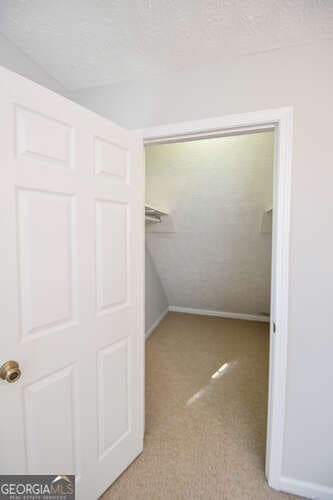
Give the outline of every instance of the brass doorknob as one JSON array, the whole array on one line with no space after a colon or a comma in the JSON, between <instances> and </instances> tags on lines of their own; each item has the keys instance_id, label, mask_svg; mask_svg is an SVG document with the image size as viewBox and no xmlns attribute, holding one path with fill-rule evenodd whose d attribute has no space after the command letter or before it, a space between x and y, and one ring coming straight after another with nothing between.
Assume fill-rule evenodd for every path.
<instances>
[{"instance_id":1,"label":"brass doorknob","mask_svg":"<svg viewBox=\"0 0 333 500\"><path fill-rule=\"evenodd\" d=\"M11 383L15 382L20 378L21 374L18 363L15 361L7 361L7 362L3 364L0 368L0 378L1 378L9 383Z\"/></svg>"}]
</instances>

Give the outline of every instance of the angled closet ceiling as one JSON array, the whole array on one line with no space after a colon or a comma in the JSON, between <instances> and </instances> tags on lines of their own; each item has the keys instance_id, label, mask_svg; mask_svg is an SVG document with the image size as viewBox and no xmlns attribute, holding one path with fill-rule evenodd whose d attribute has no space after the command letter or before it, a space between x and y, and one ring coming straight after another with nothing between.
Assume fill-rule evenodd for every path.
<instances>
[{"instance_id":1,"label":"angled closet ceiling","mask_svg":"<svg viewBox=\"0 0 333 500\"><path fill-rule=\"evenodd\" d=\"M262 315L269 315L270 305L270 285L274 142L274 132L264 132L170 144L150 145L146 147L146 243L148 254L146 264L154 270L167 299L168 305L183 308ZM150 297L156 292L150 289Z\"/></svg>"}]
</instances>

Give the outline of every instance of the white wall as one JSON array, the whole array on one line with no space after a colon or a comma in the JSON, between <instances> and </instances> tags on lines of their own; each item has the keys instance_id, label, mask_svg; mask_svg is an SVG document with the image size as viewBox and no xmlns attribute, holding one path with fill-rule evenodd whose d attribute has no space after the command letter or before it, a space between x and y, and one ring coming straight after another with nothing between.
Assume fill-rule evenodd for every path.
<instances>
[{"instance_id":1,"label":"white wall","mask_svg":"<svg viewBox=\"0 0 333 500\"><path fill-rule=\"evenodd\" d=\"M147 336L151 333L156 324L167 310L169 305L164 289L162 285L153 260L150 255L147 245L145 248L145 331ZM149 235L147 239L149 239Z\"/></svg>"},{"instance_id":2,"label":"white wall","mask_svg":"<svg viewBox=\"0 0 333 500\"><path fill-rule=\"evenodd\" d=\"M333 337L332 333L333 273L333 241L332 224L333 202L333 150L332 145L333 87L333 45L331 40L321 43L259 53L236 59L227 67L221 66L217 60L215 66L205 69L201 60L196 71L160 75L141 80L73 94L78 101L124 125L133 128L146 126L292 105L294 109L293 176L292 183L291 234L290 305L285 438L283 460L283 473L295 485L305 482L304 490L309 491L309 483L313 483L315 489L326 487L333 498L333 431L333 401L331 388L333 377Z\"/></svg>"},{"instance_id":3,"label":"white wall","mask_svg":"<svg viewBox=\"0 0 333 500\"><path fill-rule=\"evenodd\" d=\"M63 86L52 77L43 69L0 33L0 64L8 69L34 81L37 83L65 96L67 96L67 92Z\"/></svg>"},{"instance_id":4,"label":"white wall","mask_svg":"<svg viewBox=\"0 0 333 500\"><path fill-rule=\"evenodd\" d=\"M262 222L266 209L272 205L274 142L274 132L261 133L172 144L146 146L146 201L152 206L168 208L176 232L169 233L153 232L147 240L152 257L155 263L170 305L189 308L206 309L258 315L270 311L270 286L271 234L262 233ZM162 229L168 218L160 224L151 226L157 230Z\"/></svg>"}]
</instances>

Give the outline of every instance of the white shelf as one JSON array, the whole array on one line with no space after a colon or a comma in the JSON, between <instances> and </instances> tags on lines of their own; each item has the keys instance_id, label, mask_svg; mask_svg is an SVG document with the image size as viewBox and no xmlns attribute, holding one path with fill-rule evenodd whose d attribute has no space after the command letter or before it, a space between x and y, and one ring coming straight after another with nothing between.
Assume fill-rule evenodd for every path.
<instances>
[{"instance_id":1,"label":"white shelf","mask_svg":"<svg viewBox=\"0 0 333 500\"><path fill-rule=\"evenodd\" d=\"M161 222L161 218L168 215L168 214L169 213L164 210L158 209L150 205L145 204L145 221L148 222L159 223Z\"/></svg>"},{"instance_id":2,"label":"white shelf","mask_svg":"<svg viewBox=\"0 0 333 500\"><path fill-rule=\"evenodd\" d=\"M157 208L147 204L145 204L145 212L153 212L157 214L157 215L164 216L168 215L169 213L168 211Z\"/></svg>"},{"instance_id":3,"label":"white shelf","mask_svg":"<svg viewBox=\"0 0 333 500\"><path fill-rule=\"evenodd\" d=\"M161 221L161 219L160 218L148 215L145 215L145 221L147 222L151 222L160 223Z\"/></svg>"}]
</instances>

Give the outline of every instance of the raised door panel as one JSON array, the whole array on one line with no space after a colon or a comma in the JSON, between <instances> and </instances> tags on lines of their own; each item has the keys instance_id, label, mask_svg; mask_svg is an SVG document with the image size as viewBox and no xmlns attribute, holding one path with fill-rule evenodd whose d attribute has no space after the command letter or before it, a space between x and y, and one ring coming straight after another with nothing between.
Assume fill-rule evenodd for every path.
<instances>
[{"instance_id":1,"label":"raised door panel","mask_svg":"<svg viewBox=\"0 0 333 500\"><path fill-rule=\"evenodd\" d=\"M128 208L127 204L113 202L99 199L96 203L96 257L97 313L108 312L117 306L122 306L128 302Z\"/></svg>"},{"instance_id":2,"label":"raised door panel","mask_svg":"<svg viewBox=\"0 0 333 500\"><path fill-rule=\"evenodd\" d=\"M106 176L115 181L127 183L129 174L128 161L129 152L121 146L114 143L98 137L94 137L94 166L95 174Z\"/></svg>"},{"instance_id":3,"label":"raised door panel","mask_svg":"<svg viewBox=\"0 0 333 500\"><path fill-rule=\"evenodd\" d=\"M19 189L17 193L19 268L19 286L21 294L21 315L22 335L24 339L37 334L47 333L52 330L64 327L75 320L74 273L75 264L74 251L74 201L72 196L39 191Z\"/></svg>"},{"instance_id":4,"label":"raised door panel","mask_svg":"<svg viewBox=\"0 0 333 500\"><path fill-rule=\"evenodd\" d=\"M62 473L71 474L78 473L77 454L77 415L75 366L70 366L44 377L40 380L24 388L25 432L27 466L28 474L51 474Z\"/></svg>"},{"instance_id":5,"label":"raised door panel","mask_svg":"<svg viewBox=\"0 0 333 500\"><path fill-rule=\"evenodd\" d=\"M124 339L104 349L99 352L97 360L98 378L98 402L99 424L99 458L101 460L118 444L127 436L130 431L129 374L129 348L128 339Z\"/></svg>"},{"instance_id":6,"label":"raised door panel","mask_svg":"<svg viewBox=\"0 0 333 500\"><path fill-rule=\"evenodd\" d=\"M44 115L38 112L18 106L16 108L16 135L17 153L18 159L32 159L43 162L49 165L71 168L72 164L72 140L73 134L70 126L55 119Z\"/></svg>"}]
</instances>

